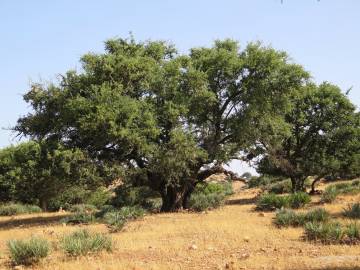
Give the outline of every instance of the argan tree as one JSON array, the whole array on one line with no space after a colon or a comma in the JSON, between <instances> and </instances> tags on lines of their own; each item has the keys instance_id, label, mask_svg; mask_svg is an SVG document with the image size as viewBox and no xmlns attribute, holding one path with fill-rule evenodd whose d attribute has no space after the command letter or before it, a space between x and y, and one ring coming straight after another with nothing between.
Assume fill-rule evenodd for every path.
<instances>
[{"instance_id":1,"label":"argan tree","mask_svg":"<svg viewBox=\"0 0 360 270\"><path fill-rule=\"evenodd\" d=\"M290 133L280 136L274 131L273 141L261 141L257 146L257 152L263 155L258 168L259 172L288 177L291 179L293 191L304 190L304 180L310 176L315 177L312 187L312 192L314 192L316 182L326 176L355 176L360 174L360 118L355 107L345 95L341 93L338 87L328 83L324 83L319 86L309 84L292 98L292 109L285 116L286 123L290 128Z\"/></svg>"},{"instance_id":2,"label":"argan tree","mask_svg":"<svg viewBox=\"0 0 360 270\"><path fill-rule=\"evenodd\" d=\"M105 52L101 54L86 54L81 58L82 68L80 72L70 71L62 76L58 84L34 84L24 98L32 107L33 111L18 120L15 130L34 139L58 140L68 147L77 147L86 151L97 162L120 162L127 173L126 179L134 185L147 185L161 194L163 200L162 211L174 211L187 205L187 201L195 185L214 173L222 172L235 176L223 168L223 164L233 159L241 158L242 151L256 142L271 135L268 131L277 127L284 128L282 115L288 108L289 95L303 86L310 76L302 67L289 61L287 54L252 42L241 51L237 42L232 40L216 41L212 48L192 48L189 54L178 54L172 45L159 41L137 42L133 39L114 39L105 42Z\"/></svg>"}]
</instances>

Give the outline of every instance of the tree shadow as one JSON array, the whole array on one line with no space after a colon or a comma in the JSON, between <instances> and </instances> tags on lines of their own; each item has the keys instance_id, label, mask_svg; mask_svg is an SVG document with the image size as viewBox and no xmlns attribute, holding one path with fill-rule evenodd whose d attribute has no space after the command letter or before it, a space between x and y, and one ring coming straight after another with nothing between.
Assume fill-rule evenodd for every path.
<instances>
[{"instance_id":1,"label":"tree shadow","mask_svg":"<svg viewBox=\"0 0 360 270\"><path fill-rule=\"evenodd\" d=\"M256 203L257 197L252 197L254 198L249 198L233 199L229 199L224 203L227 205L248 205Z\"/></svg>"},{"instance_id":2,"label":"tree shadow","mask_svg":"<svg viewBox=\"0 0 360 270\"><path fill-rule=\"evenodd\" d=\"M17 219L9 219L4 221L0 221L0 230L6 229L19 228L27 228L31 227L48 225L57 224L61 221L60 220L68 216L69 215L60 215L56 216L40 216L32 217Z\"/></svg>"}]
</instances>

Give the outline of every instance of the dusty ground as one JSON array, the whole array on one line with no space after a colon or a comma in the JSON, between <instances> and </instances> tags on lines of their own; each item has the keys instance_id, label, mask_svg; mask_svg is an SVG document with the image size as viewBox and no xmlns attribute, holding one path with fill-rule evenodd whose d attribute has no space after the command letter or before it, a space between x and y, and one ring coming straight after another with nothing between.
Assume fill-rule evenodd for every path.
<instances>
[{"instance_id":1,"label":"dusty ground","mask_svg":"<svg viewBox=\"0 0 360 270\"><path fill-rule=\"evenodd\" d=\"M254 212L254 198L257 194L258 190L242 190L230 198L227 205L217 210L201 214L185 213L148 215L144 219L129 223L123 232L112 234L115 244L114 253L105 253L76 259L68 258L56 249L56 242L62 235L78 228L80 226L62 226L57 220L61 218L61 214L50 214L26 215L14 218L0 218L0 269L10 269L6 248L6 243L8 239L24 238L34 234L44 236L54 243L53 251L50 256L33 269L66 269L70 270L113 269L213 269L360 269L360 246L328 245L312 244L302 240L302 228L278 229L272 225L273 213L262 213ZM342 196L335 204L325 206L335 217L339 215L348 202L359 201L360 196ZM84 226L90 230L107 232L106 227L102 225ZM310 207L318 207L318 197L314 197L314 201ZM236 188L240 190L241 184L237 184Z\"/></svg>"}]
</instances>

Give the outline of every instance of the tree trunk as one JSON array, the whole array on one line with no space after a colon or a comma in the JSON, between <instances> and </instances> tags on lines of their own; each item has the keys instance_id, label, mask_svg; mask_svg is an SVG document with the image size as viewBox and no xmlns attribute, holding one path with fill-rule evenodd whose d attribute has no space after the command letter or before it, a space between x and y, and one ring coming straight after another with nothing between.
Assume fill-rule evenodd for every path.
<instances>
[{"instance_id":1,"label":"tree trunk","mask_svg":"<svg viewBox=\"0 0 360 270\"><path fill-rule=\"evenodd\" d=\"M40 206L43 211L47 211L47 200L45 199L40 199Z\"/></svg>"},{"instance_id":2,"label":"tree trunk","mask_svg":"<svg viewBox=\"0 0 360 270\"><path fill-rule=\"evenodd\" d=\"M162 206L160 211L163 212L173 212L181 210L183 206L184 200L184 192L175 188L171 187L167 187L165 191L161 193L162 199Z\"/></svg>"},{"instance_id":3,"label":"tree trunk","mask_svg":"<svg viewBox=\"0 0 360 270\"><path fill-rule=\"evenodd\" d=\"M321 180L322 178L323 177L319 176L315 178L312 183L311 188L310 194L315 194L316 192L315 188L315 184Z\"/></svg>"}]
</instances>

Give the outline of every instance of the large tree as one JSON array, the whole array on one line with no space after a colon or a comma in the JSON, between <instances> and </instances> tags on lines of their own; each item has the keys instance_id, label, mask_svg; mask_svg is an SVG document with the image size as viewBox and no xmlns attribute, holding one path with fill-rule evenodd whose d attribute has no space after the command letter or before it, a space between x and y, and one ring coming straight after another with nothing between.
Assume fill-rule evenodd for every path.
<instances>
[{"instance_id":1,"label":"large tree","mask_svg":"<svg viewBox=\"0 0 360 270\"><path fill-rule=\"evenodd\" d=\"M163 201L162 211L173 211L186 206L189 197L195 185L214 173L221 172L230 173L221 166L232 159L240 159L242 151L262 138L266 138L272 134L267 131L277 128L286 131L281 115L289 108L288 98L291 93L301 88L307 81L309 76L302 67L290 61L286 53L265 47L258 43L251 43L241 51L237 42L232 40L216 41L212 48L192 48L189 55L178 54L172 45L159 41L137 42L133 39L115 39L106 42L106 51L102 54L88 54L82 57L82 72L70 71L63 76L58 84L34 84L29 92L23 98L32 105L33 111L19 119L16 129L19 133L30 136L35 139L59 140L68 147L78 147L87 151L93 159L107 162L112 161L121 162L128 173L127 178L137 185L147 185L161 194Z\"/></svg>"},{"instance_id":2,"label":"large tree","mask_svg":"<svg viewBox=\"0 0 360 270\"><path fill-rule=\"evenodd\" d=\"M257 151L262 154L258 170L262 173L276 174L291 178L293 191L304 190L304 180L310 176L316 177L311 189L314 193L315 183L324 176L354 176L360 174L360 118L355 106L349 100L346 95L342 94L338 87L328 83L324 83L318 86L310 84L292 98L293 107L285 116L286 123L290 126L290 134L280 136L275 129L272 141L259 141Z\"/></svg>"}]
</instances>

